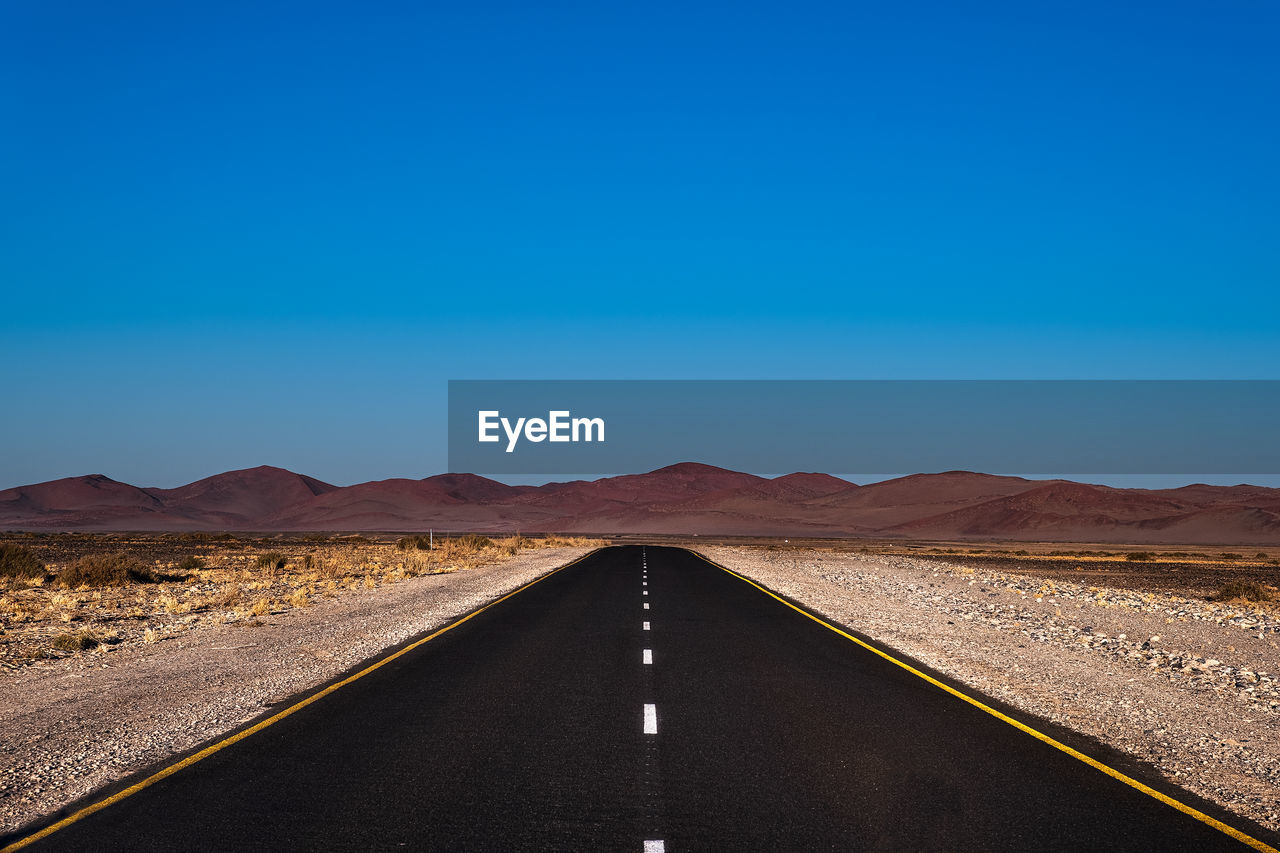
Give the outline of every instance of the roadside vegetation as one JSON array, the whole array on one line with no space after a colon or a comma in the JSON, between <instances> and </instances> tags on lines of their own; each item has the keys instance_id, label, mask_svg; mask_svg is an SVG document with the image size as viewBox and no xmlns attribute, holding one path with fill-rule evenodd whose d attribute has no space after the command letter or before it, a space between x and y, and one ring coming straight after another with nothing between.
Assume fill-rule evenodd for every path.
<instances>
[{"instance_id":1,"label":"roadside vegetation","mask_svg":"<svg viewBox=\"0 0 1280 853\"><path fill-rule=\"evenodd\" d=\"M560 547L592 547L607 544L601 540L572 537L494 537L472 534L375 540L365 536L306 535L259 538L200 533L141 536L134 534L16 534L0 544L0 670L76 653L105 653L120 642L160 643L206 624L221 623L254 627L286 611L310 607L323 599L365 591L417 577L461 571L511 558L524 551Z\"/></svg>"},{"instance_id":2,"label":"roadside vegetation","mask_svg":"<svg viewBox=\"0 0 1280 853\"><path fill-rule=\"evenodd\" d=\"M58 584L71 589L87 587L121 586L132 583L156 583L160 579L153 568L144 564L139 560L123 552L84 555L57 573Z\"/></svg>"},{"instance_id":3,"label":"roadside vegetation","mask_svg":"<svg viewBox=\"0 0 1280 853\"><path fill-rule=\"evenodd\" d=\"M62 633L53 638L51 645L55 650L70 652L92 649L98 647L101 643L94 633L88 630L71 633Z\"/></svg>"},{"instance_id":4,"label":"roadside vegetation","mask_svg":"<svg viewBox=\"0 0 1280 853\"><path fill-rule=\"evenodd\" d=\"M1232 580L1222 585L1216 593L1212 596L1212 600L1221 601L1236 601L1250 603L1272 602L1280 600L1276 589L1258 582L1241 580Z\"/></svg>"},{"instance_id":5,"label":"roadside vegetation","mask_svg":"<svg viewBox=\"0 0 1280 853\"><path fill-rule=\"evenodd\" d=\"M0 544L0 578L9 578L21 580L44 579L47 574L46 566L35 555L31 550L21 545L6 542Z\"/></svg>"}]
</instances>

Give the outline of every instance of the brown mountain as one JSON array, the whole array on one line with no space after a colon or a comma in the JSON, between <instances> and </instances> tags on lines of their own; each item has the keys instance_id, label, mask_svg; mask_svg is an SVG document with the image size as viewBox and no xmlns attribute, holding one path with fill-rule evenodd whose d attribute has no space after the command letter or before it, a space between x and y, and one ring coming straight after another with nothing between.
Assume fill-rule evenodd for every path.
<instances>
[{"instance_id":1,"label":"brown mountain","mask_svg":"<svg viewBox=\"0 0 1280 853\"><path fill-rule=\"evenodd\" d=\"M277 467L261 466L255 468L232 471L210 477L173 489L148 488L144 490L171 511L189 517L224 517L229 520L249 520L268 516L279 509L336 490L336 486Z\"/></svg>"},{"instance_id":2,"label":"brown mountain","mask_svg":"<svg viewBox=\"0 0 1280 853\"><path fill-rule=\"evenodd\" d=\"M135 524L140 528L150 529L167 528L169 520L163 502L143 489L117 481L100 474L67 478L0 491L0 526L9 528L34 527L61 529L93 528Z\"/></svg>"},{"instance_id":3,"label":"brown mountain","mask_svg":"<svg viewBox=\"0 0 1280 853\"><path fill-rule=\"evenodd\" d=\"M173 489L139 488L98 475L65 479L0 491L0 529L173 530L314 530L369 531L444 530L802 536L868 536L908 538L1177 543L1280 543L1280 490L1246 485L1222 487L1199 484L1167 490L1118 489L1059 480L1039 481L958 471L916 475L860 486L825 474L797 473L771 479L696 463L682 463L642 474L532 486L512 486L471 474L444 474L422 479L390 479L340 487L271 466L228 472Z\"/></svg>"},{"instance_id":4,"label":"brown mountain","mask_svg":"<svg viewBox=\"0 0 1280 853\"><path fill-rule=\"evenodd\" d=\"M1068 482L1054 482L947 512L895 525L887 531L936 538L937 534L994 538L1036 534L1041 538L1079 538L1087 533L1112 530L1141 521L1176 516L1195 508L1190 504L1157 496L1138 490L1126 490Z\"/></svg>"},{"instance_id":5,"label":"brown mountain","mask_svg":"<svg viewBox=\"0 0 1280 853\"><path fill-rule=\"evenodd\" d=\"M932 474L919 474L870 484L829 494L806 502L806 519L832 526L846 526L855 518L863 530L875 531L981 504L992 499L1015 495L1042 485L1047 481L1035 481L1018 478L957 471Z\"/></svg>"},{"instance_id":6,"label":"brown mountain","mask_svg":"<svg viewBox=\"0 0 1280 853\"><path fill-rule=\"evenodd\" d=\"M821 473L796 472L769 480L757 487L759 492L781 498L790 498L794 497L811 498L829 495L839 492L859 488L858 486L845 480Z\"/></svg>"},{"instance_id":7,"label":"brown mountain","mask_svg":"<svg viewBox=\"0 0 1280 853\"><path fill-rule=\"evenodd\" d=\"M1036 487L1019 493L887 528L881 532L919 538L994 538L1049 541L1107 541L1136 543L1280 543L1280 514L1275 511L1280 490L1251 487L1200 487L1189 489L1159 490L1121 489L1059 481Z\"/></svg>"},{"instance_id":8,"label":"brown mountain","mask_svg":"<svg viewBox=\"0 0 1280 853\"><path fill-rule=\"evenodd\" d=\"M433 528L460 530L489 530L503 527L503 520L529 517L515 509L517 500L532 487L513 487L478 476L445 474L419 480L395 479L368 482L334 490L287 506L265 519L265 528L279 530L410 530ZM546 517L548 513L535 513L533 517Z\"/></svg>"},{"instance_id":9,"label":"brown mountain","mask_svg":"<svg viewBox=\"0 0 1280 853\"><path fill-rule=\"evenodd\" d=\"M552 502L557 505L587 508L600 507L612 503L639 505L672 502L726 489L744 488L767 482L766 478L698 463L684 462L645 473L604 478L598 480L548 484L539 488L530 498L531 502Z\"/></svg>"}]
</instances>

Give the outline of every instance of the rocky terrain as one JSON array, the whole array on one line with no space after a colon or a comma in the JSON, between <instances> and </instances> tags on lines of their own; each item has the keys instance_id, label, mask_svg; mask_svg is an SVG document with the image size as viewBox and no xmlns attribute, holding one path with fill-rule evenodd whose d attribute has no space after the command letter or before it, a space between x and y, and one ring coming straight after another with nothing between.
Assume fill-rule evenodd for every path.
<instances>
[{"instance_id":1,"label":"rocky terrain","mask_svg":"<svg viewBox=\"0 0 1280 853\"><path fill-rule=\"evenodd\" d=\"M1215 602L1156 591L1087 585L1003 571L986 571L940 559L840 553L828 550L706 546L698 550L719 563L1012 706L1093 737L1153 767L1179 785L1272 829L1280 829L1280 607L1242 602Z\"/></svg>"}]
</instances>

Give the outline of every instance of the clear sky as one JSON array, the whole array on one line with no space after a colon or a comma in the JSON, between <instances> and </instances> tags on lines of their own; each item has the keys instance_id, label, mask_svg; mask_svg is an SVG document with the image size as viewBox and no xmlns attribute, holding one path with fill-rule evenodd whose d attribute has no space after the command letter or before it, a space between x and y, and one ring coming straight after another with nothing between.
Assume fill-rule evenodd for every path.
<instances>
[{"instance_id":1,"label":"clear sky","mask_svg":"<svg viewBox=\"0 0 1280 853\"><path fill-rule=\"evenodd\" d=\"M1280 378L1280 7L1269 0L1202 2L640 4L15 2L0 7L0 366L6 395L0 426L0 487L96 471L137 484L169 486L231 468L271 463L340 483L442 470L447 378Z\"/></svg>"}]
</instances>

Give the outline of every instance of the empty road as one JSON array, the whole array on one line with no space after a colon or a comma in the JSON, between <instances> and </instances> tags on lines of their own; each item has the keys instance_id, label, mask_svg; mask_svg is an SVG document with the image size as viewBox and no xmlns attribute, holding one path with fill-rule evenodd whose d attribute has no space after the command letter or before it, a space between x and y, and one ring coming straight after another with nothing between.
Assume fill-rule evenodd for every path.
<instances>
[{"instance_id":1,"label":"empty road","mask_svg":"<svg viewBox=\"0 0 1280 853\"><path fill-rule=\"evenodd\" d=\"M34 851L454 850L562 850L679 851L699 850L1246 851L1246 843L1121 782L878 656L752 585L683 549L634 546L604 549L534 584L281 720L23 848Z\"/></svg>"}]
</instances>

